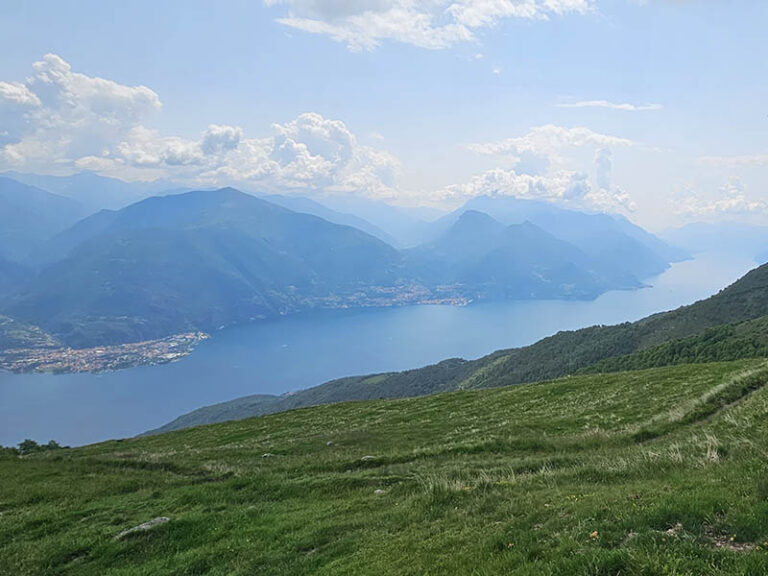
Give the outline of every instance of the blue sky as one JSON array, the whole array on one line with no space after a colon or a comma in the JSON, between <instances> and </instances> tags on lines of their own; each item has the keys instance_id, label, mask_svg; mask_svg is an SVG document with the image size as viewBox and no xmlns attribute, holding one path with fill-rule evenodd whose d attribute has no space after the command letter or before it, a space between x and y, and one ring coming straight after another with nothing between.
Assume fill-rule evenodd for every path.
<instances>
[{"instance_id":1,"label":"blue sky","mask_svg":"<svg viewBox=\"0 0 768 576\"><path fill-rule=\"evenodd\" d=\"M696 220L731 219L768 224L768 5L761 1L649 0L270 0L266 2L24 2L5 0L0 11L0 169L58 173L87 169L127 179L166 178L184 183L223 184L301 194L357 194L403 203L451 206L482 193L535 197L579 208L622 212L654 229Z\"/></svg>"}]
</instances>

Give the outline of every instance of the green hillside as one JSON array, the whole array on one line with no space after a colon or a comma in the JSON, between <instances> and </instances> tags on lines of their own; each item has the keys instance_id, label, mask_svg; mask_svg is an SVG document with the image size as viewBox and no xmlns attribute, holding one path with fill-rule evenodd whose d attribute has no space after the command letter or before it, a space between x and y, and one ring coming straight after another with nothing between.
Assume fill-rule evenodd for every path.
<instances>
[{"instance_id":1,"label":"green hillside","mask_svg":"<svg viewBox=\"0 0 768 576\"><path fill-rule=\"evenodd\" d=\"M603 360L581 371L586 373L610 372L642 369L688 363L700 363L733 360L743 358L768 357L768 315L755 320L734 324L727 324L708 329L701 334L682 339L670 341L629 355Z\"/></svg>"},{"instance_id":2,"label":"green hillside","mask_svg":"<svg viewBox=\"0 0 768 576\"><path fill-rule=\"evenodd\" d=\"M0 459L0 574L29 575L349 574L678 575L756 575L768 572L768 465L764 456L768 438L768 363L753 360L724 364L689 365L638 372L583 376L492 390L461 391L421 398L363 402L323 406L161 435ZM160 516L171 520L152 529L116 539L121 532Z\"/></svg>"},{"instance_id":3,"label":"green hillside","mask_svg":"<svg viewBox=\"0 0 768 576\"><path fill-rule=\"evenodd\" d=\"M727 324L735 324L768 316L768 265L763 265L712 297L672 311L654 315L636 322L612 326L596 326L574 331L561 332L524 348L498 351L476 360L451 359L432 366L403 372L361 376L339 379L286 396L276 397L247 397L193 411L158 429L162 432L203 424L241 418L295 408L342 401L416 396L457 389L496 387L555 378L586 370L608 371L683 363L728 360L766 356L765 320L738 328L719 328L711 333L706 331ZM663 351L653 348L664 343L670 343ZM702 338L678 341L699 334ZM629 361L622 358L635 354Z\"/></svg>"},{"instance_id":4,"label":"green hillside","mask_svg":"<svg viewBox=\"0 0 768 576\"><path fill-rule=\"evenodd\" d=\"M296 213L230 188L150 198L116 212L102 211L86 219L51 240L43 252L61 257L41 270L32 283L2 305L9 315L45 328L73 348L147 340L193 330L213 331L221 326L339 302L352 305L382 286L401 287L400 255L394 248L354 228L332 224L314 216Z\"/></svg>"},{"instance_id":5,"label":"green hillside","mask_svg":"<svg viewBox=\"0 0 768 576\"><path fill-rule=\"evenodd\" d=\"M60 346L60 343L53 337L42 330L38 327L15 320L6 316L0 315L0 351L16 348L42 348Z\"/></svg>"}]
</instances>

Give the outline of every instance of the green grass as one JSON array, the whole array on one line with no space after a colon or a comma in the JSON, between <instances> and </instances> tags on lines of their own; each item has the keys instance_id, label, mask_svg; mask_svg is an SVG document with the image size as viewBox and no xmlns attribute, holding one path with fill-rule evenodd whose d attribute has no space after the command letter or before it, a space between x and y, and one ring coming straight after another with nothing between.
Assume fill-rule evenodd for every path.
<instances>
[{"instance_id":1,"label":"green grass","mask_svg":"<svg viewBox=\"0 0 768 576\"><path fill-rule=\"evenodd\" d=\"M756 575L768 573L768 364L762 359L729 363L686 365L635 372L578 376L555 381L487 390L466 390L419 398L357 402L308 408L251 419L24 457L0 457L0 574L186 575L197 574L363 574ZM172 521L151 531L115 541L116 533L158 516L169 516Z\"/></svg>"}]
</instances>

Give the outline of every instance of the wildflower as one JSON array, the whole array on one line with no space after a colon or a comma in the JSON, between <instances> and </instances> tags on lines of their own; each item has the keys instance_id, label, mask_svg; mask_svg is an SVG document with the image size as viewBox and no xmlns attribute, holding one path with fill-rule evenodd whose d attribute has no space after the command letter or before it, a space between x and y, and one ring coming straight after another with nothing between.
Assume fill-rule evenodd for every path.
<instances>
[{"instance_id":1,"label":"wildflower","mask_svg":"<svg viewBox=\"0 0 768 576\"><path fill-rule=\"evenodd\" d=\"M591 533L590 534L590 539L595 540L599 539L599 534L597 530L596 530Z\"/></svg>"}]
</instances>

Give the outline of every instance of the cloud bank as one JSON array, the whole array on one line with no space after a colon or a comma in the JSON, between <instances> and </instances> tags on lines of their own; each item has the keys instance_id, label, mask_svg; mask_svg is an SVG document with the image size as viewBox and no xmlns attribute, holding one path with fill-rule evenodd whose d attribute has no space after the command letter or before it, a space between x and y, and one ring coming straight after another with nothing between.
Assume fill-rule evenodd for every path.
<instances>
[{"instance_id":1,"label":"cloud bank","mask_svg":"<svg viewBox=\"0 0 768 576\"><path fill-rule=\"evenodd\" d=\"M375 198L403 200L410 196L398 183L401 166L397 158L385 150L361 144L345 123L309 111L288 122L272 124L270 136L249 137L240 126L210 124L196 139L162 134L145 123L162 108L159 96L146 86L130 86L72 71L71 66L59 56L50 53L33 65L33 74L23 82L0 82L0 116L5 120L0 147L0 168L47 173L87 170L131 180L165 178L182 184L205 186L239 185L247 188L286 193L355 194ZM496 168L462 183L420 196L436 202L451 203L482 194L505 194L601 209L629 209L630 203L621 192L610 186L611 148L633 146L629 139L594 132L587 127L536 126L523 135L495 142L472 144L466 147L476 153L501 157L506 165L515 165L515 170ZM595 162L598 185L591 185L587 173L556 167L562 156L576 149L596 149ZM473 21L483 20L478 13Z\"/></svg>"},{"instance_id":2,"label":"cloud bank","mask_svg":"<svg viewBox=\"0 0 768 576\"><path fill-rule=\"evenodd\" d=\"M211 186L245 182L266 189L322 190L335 193L357 192L377 197L392 197L400 165L396 158L385 151L362 145L342 121L327 119L316 113L305 113L286 123L273 125L271 136L260 138L247 137L241 127L211 124L195 139L163 135L144 124L163 107L157 94L146 86L126 86L113 81L74 72L66 61L53 53L33 64L33 74L23 82L0 82L0 168L44 173L89 170L127 179L154 179L162 177L184 183Z\"/></svg>"},{"instance_id":3,"label":"cloud bank","mask_svg":"<svg viewBox=\"0 0 768 576\"><path fill-rule=\"evenodd\" d=\"M523 134L504 139L465 145L467 150L490 159L496 165L459 183L435 190L412 192L400 185L401 163L393 154L379 147L382 138L371 138L377 146L364 145L345 123L310 111L286 122L273 124L265 136L253 137L238 126L211 123L195 138L162 134L149 124L163 109L159 96L147 86L130 86L77 72L61 57L50 53L34 64L29 78L0 81L0 170L63 174L86 170L129 180L167 179L183 185L206 187L233 185L248 189L301 195L350 194L409 203L413 201L451 206L480 195L503 195L542 200L581 209L627 212L635 210L635 200L612 180L616 151L638 148L638 143L621 136L597 132L585 126L568 127L549 124L533 127ZM687 219L714 217L721 214L768 215L768 202L761 196L749 195L732 172L722 189L700 193L690 189L670 201L671 211ZM699 164L738 169L768 165L765 155L699 158Z\"/></svg>"}]
</instances>

